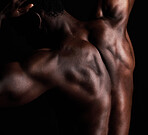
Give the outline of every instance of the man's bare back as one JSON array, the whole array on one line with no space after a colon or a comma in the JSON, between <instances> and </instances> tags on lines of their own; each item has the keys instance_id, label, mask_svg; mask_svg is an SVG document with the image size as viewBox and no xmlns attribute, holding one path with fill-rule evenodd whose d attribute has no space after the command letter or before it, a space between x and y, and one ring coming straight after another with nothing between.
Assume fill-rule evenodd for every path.
<instances>
[{"instance_id":1,"label":"man's bare back","mask_svg":"<svg viewBox=\"0 0 148 135\"><path fill-rule=\"evenodd\" d=\"M0 102L0 107L6 107L22 105L31 102L45 92L56 88L57 93L63 93L65 99L61 97L59 105L63 105L63 110L57 109L60 117L68 115L67 121L76 126L77 132L73 134L98 135L128 135L128 131L130 122L130 118L132 95L133 80L132 76L134 68L134 56L132 46L126 30L127 18L130 12L126 13L132 8L127 6L129 4L122 4L123 8L120 12L123 13L120 17L118 14L118 8L114 7L114 3L121 5L119 0L105 3L111 11L109 12L112 18L108 17L107 11L103 11L101 6L98 6L98 13L96 16L96 20L85 22L78 21L65 11L57 17L52 17L44 12L40 14L42 19L47 23L50 30L57 33L56 40L59 40L58 49L54 50L50 47L51 41L49 44L49 48L42 48L33 52L33 54L22 62L12 62L5 65L4 68L3 75L1 75ZM69 106L69 103L65 104L64 100L70 102L73 107ZM73 133L67 133L65 129L65 134L71 134ZM70 120L72 116L74 119ZM111 10L113 6L114 10Z\"/></svg>"}]
</instances>

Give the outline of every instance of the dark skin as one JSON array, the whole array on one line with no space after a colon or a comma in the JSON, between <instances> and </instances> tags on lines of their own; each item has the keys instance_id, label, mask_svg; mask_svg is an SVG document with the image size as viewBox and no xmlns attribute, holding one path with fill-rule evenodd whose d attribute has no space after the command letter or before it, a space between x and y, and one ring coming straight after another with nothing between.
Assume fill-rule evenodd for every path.
<instances>
[{"instance_id":1,"label":"dark skin","mask_svg":"<svg viewBox=\"0 0 148 135\"><path fill-rule=\"evenodd\" d=\"M130 123L132 101L133 85L133 73L135 65L135 60L131 42L126 27L128 22L128 18L134 2L133 0L107 0L98 1L98 6L95 19L88 22L82 22L71 16L68 12L64 11L64 13L56 17L51 17L43 11L40 13L41 19L45 21L48 25L48 29L52 34L52 30L57 33L56 40L60 40L60 44L56 44L56 46L61 46L56 50L50 49L51 43L49 39L49 48L42 48L34 51L30 57L21 62L11 62L4 65L3 75L1 75L0 88L0 107L9 107L18 106L29 103L47 91L54 89L56 89L60 92L65 94L67 98L69 98L82 109L78 112L79 134L92 135L128 135ZM19 6L11 11L11 17L17 17L29 11L33 4L29 4L20 11ZM6 13L0 13L5 17L0 17L7 19Z\"/></svg>"}]
</instances>

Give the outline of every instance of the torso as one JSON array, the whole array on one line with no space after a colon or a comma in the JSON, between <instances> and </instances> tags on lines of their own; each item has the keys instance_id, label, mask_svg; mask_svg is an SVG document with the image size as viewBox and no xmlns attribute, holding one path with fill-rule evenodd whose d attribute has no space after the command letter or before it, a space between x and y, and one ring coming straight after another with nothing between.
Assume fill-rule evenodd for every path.
<instances>
[{"instance_id":1,"label":"torso","mask_svg":"<svg viewBox=\"0 0 148 135\"><path fill-rule=\"evenodd\" d=\"M64 39L63 44L61 50L58 50L58 55L60 59L56 60L60 66L59 65L60 69L58 68L60 75L58 81L58 87L53 88L47 93L53 95L51 101L57 117L58 119L58 124L61 125L60 132L65 135L71 134L79 134L79 128L81 128L86 118L81 118L91 107L91 102L94 101L94 95L97 95L97 99L100 99L101 102L105 101L109 102L111 94L110 91L116 87L123 87L126 89L128 86L125 84L128 83L131 88L132 86L132 82L122 82L122 77L127 78L132 75L134 60L133 51L129 40L126 34L121 35L108 24L107 22L100 19L96 21L88 23L82 24L76 29L78 30L75 34ZM108 120L102 116L102 117L106 122L101 126L107 126ZM110 111L110 107L108 107L106 116L107 118ZM100 135L107 135L105 133ZM97 49L93 48L94 45ZM91 63L95 61L97 63ZM89 66L93 64L93 67ZM91 50L96 50L92 52ZM64 82L64 87L62 86ZM44 49L42 52L44 53ZM57 57L57 55L54 56Z\"/></svg>"},{"instance_id":2,"label":"torso","mask_svg":"<svg viewBox=\"0 0 148 135\"><path fill-rule=\"evenodd\" d=\"M79 45L84 42L89 45L92 46L92 45L96 47L98 51L98 53L100 57L98 60L98 64L104 66L102 67L106 70L102 73L106 74L111 82L111 93L112 97L116 100L113 101L117 102L115 101L126 100L120 96L125 95L127 95L126 94L132 98L132 94L133 84L132 78L134 67L135 61L133 49L130 40L126 31L122 32L118 29L114 29L106 20L98 19L97 21L93 21L87 24L81 25L79 26L84 26L79 28L80 31L76 31L80 34L76 34L76 38L78 35L78 39L74 39L75 41L79 40ZM71 100L77 106L72 105L72 109L71 106L71 102L67 104L65 102L61 105L69 109L72 113L68 113L70 117L69 118L71 122L71 114L74 112L78 114L79 111L79 116L81 116L80 110L83 108L83 104L81 107L80 101L78 100L79 102L75 102L75 100ZM105 87L110 84L110 83L106 84L104 79L102 79L101 83L103 84L104 88L104 93L106 93L105 91L109 88ZM64 109L64 112L61 116L67 115L67 109ZM77 65L78 65L77 68L79 68L79 63L73 63ZM73 120L77 123L81 123L77 121L75 121L77 119L73 119L72 122ZM68 78L71 84L72 82L71 78ZM87 83L83 85L87 85L89 81L87 79L86 82ZM122 103L123 102L119 103L122 109ZM81 118L76 115L75 116L80 120L80 119ZM84 77L84 78L89 76L86 75L82 76ZM75 71L74 74L70 74L72 75L76 75ZM110 93L108 93L108 96L110 96ZM81 65L85 67L83 64ZM98 92L100 92L99 90L98 88ZM66 105L70 106L66 107ZM73 41L70 42L74 43ZM78 112L77 111L73 110L78 110ZM63 76L65 76L64 73ZM75 118L74 115L73 118ZM92 80L94 79L89 79ZM125 94L122 93L127 93ZM67 100L70 101L69 99Z\"/></svg>"}]
</instances>

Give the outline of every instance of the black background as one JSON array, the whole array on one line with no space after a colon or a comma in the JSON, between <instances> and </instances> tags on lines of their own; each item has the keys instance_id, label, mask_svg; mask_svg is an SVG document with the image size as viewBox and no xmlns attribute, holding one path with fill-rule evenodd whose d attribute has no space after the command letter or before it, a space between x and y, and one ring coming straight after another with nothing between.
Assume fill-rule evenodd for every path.
<instances>
[{"instance_id":1,"label":"black background","mask_svg":"<svg viewBox=\"0 0 148 135\"><path fill-rule=\"evenodd\" d=\"M147 24L146 11L145 4L140 1L136 0L129 19L128 28L129 35L131 39L133 46L135 54L136 61L136 65L134 73L134 91L133 100L132 113L130 131L130 135L144 135L148 134L147 131L147 111L146 113L147 107L147 91L148 87L147 78L147 61L148 56L147 47L147 39L148 41L147 32ZM0 110L0 135L3 135L12 133L21 135L24 134L34 134L38 133L44 135L49 134L55 132L54 135L58 134L56 120L53 110L49 109L50 103L48 100L49 98L46 93L34 101L26 105L19 108L16 108L4 110ZM79 19L83 20L87 20L90 15L91 17L91 12L95 4L96 0L92 1L92 0L88 1L82 0L65 0L65 6L68 11L72 14ZM52 131L48 131L49 127Z\"/></svg>"},{"instance_id":2,"label":"black background","mask_svg":"<svg viewBox=\"0 0 148 135\"><path fill-rule=\"evenodd\" d=\"M147 66L147 60L148 56L147 49L147 31L146 31L148 27L147 28L146 10L146 6L140 1L136 0L129 19L128 28L129 33L133 46L135 54L136 62L136 64L134 74L134 89L133 102L132 115L131 122L130 135L144 135L148 134L147 125L147 89L148 91L147 78L148 73Z\"/></svg>"}]
</instances>

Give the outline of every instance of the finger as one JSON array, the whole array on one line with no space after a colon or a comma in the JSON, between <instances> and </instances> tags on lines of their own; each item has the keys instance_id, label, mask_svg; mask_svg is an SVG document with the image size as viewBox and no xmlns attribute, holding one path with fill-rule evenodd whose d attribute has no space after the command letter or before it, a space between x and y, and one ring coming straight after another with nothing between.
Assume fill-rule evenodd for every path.
<instances>
[{"instance_id":1,"label":"finger","mask_svg":"<svg viewBox=\"0 0 148 135\"><path fill-rule=\"evenodd\" d=\"M35 5L31 4L26 5L28 6L18 8L18 11L21 13L25 13L29 11L29 9L33 7Z\"/></svg>"},{"instance_id":2,"label":"finger","mask_svg":"<svg viewBox=\"0 0 148 135\"><path fill-rule=\"evenodd\" d=\"M32 4L28 4L28 5L24 7L18 8L17 13L18 11L19 16L28 12L30 8L31 8L35 5Z\"/></svg>"}]
</instances>

